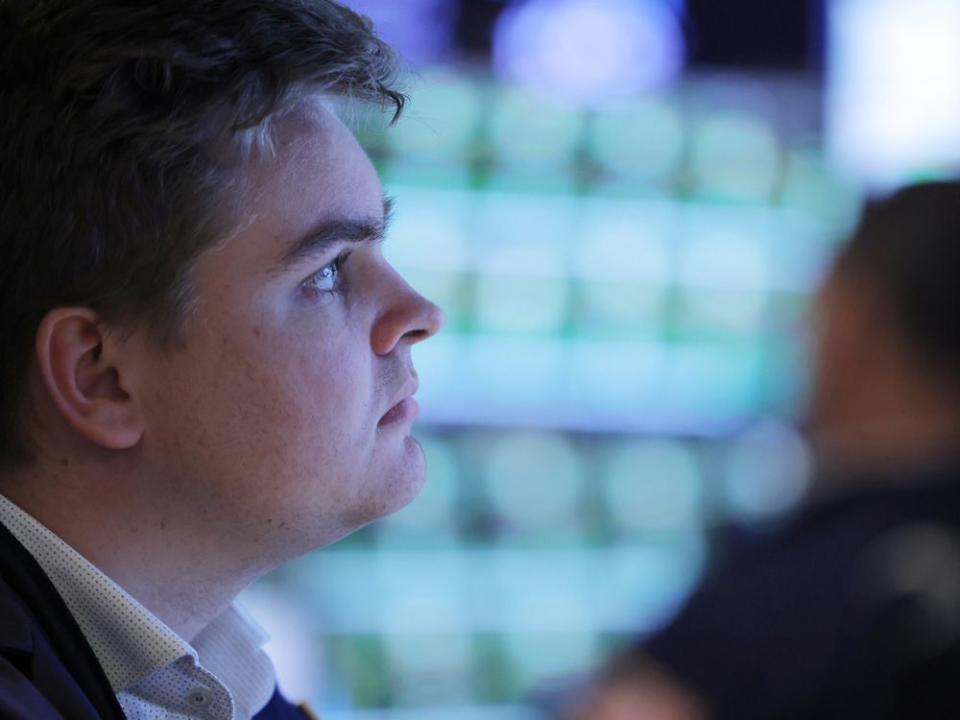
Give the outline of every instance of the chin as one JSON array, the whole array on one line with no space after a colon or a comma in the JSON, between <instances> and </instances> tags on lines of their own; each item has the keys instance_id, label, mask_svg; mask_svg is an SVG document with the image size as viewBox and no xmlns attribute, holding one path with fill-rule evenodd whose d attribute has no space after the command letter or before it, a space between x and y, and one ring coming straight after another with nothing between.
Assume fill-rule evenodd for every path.
<instances>
[{"instance_id":1,"label":"chin","mask_svg":"<svg viewBox=\"0 0 960 720\"><path fill-rule=\"evenodd\" d=\"M425 481L426 471L425 460L421 446L411 435L404 438L403 457L392 472L387 470L387 478L384 484L384 498L387 502L379 517L391 514L403 508L416 498L422 488Z\"/></svg>"},{"instance_id":2,"label":"chin","mask_svg":"<svg viewBox=\"0 0 960 720\"><path fill-rule=\"evenodd\" d=\"M388 467L371 468L367 475L365 489L350 515L349 528L344 534L348 534L368 524L401 510L417 497L425 481L426 468L422 450L418 442L410 436L404 439L400 457L391 460Z\"/></svg>"}]
</instances>

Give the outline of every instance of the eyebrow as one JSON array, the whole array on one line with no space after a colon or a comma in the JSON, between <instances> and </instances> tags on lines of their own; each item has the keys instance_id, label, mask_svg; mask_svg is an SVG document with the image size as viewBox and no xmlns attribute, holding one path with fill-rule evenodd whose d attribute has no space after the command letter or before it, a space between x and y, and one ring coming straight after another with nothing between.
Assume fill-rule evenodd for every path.
<instances>
[{"instance_id":1,"label":"eyebrow","mask_svg":"<svg viewBox=\"0 0 960 720\"><path fill-rule=\"evenodd\" d=\"M342 243L379 242L383 240L393 216L395 203L392 197L383 195L383 214L381 218L337 219L324 222L304 236L285 252L276 265L274 270L281 272L292 267L303 259L320 254L332 245Z\"/></svg>"}]
</instances>

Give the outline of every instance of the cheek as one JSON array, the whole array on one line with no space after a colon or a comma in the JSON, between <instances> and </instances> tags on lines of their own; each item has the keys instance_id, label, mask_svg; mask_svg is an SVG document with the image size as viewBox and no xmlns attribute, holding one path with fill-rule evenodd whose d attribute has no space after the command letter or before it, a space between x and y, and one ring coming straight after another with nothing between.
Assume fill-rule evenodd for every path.
<instances>
[{"instance_id":1,"label":"cheek","mask_svg":"<svg viewBox=\"0 0 960 720\"><path fill-rule=\"evenodd\" d=\"M234 412L248 433L264 435L283 447L288 462L330 463L373 439L370 366L361 355L349 353L350 344L340 337L315 340L297 334L281 333L270 336L263 332L255 345L242 349L233 388L224 388L236 405Z\"/></svg>"},{"instance_id":2,"label":"cheek","mask_svg":"<svg viewBox=\"0 0 960 720\"><path fill-rule=\"evenodd\" d=\"M270 507L291 520L293 526L316 524L320 518L331 519L358 504L358 495L364 492L362 479L369 474L370 465L376 458L376 414L372 410L371 368L363 359L341 352L341 344L334 342L307 344L283 337L283 352L275 352L275 345L264 354L253 354L242 376L247 400L240 402L243 424L238 433L254 438L243 450L247 466L253 468L243 482L253 484L250 495L259 497L263 508Z\"/></svg>"},{"instance_id":3,"label":"cheek","mask_svg":"<svg viewBox=\"0 0 960 720\"><path fill-rule=\"evenodd\" d=\"M210 477L215 486L241 482L257 493L304 484L324 484L324 478L363 470L373 455L379 416L368 335L351 331L358 323L336 322L337 332L306 322L279 327L262 314L257 322L248 322L255 312L218 317L196 327L208 330L194 338L187 350L164 363L153 391L160 410L154 416L157 459L183 460L182 474Z\"/></svg>"}]
</instances>

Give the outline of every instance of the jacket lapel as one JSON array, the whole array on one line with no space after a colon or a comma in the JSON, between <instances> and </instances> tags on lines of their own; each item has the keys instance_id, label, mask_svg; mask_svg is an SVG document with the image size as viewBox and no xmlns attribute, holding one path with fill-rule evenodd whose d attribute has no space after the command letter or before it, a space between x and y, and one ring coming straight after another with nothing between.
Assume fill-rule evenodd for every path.
<instances>
[{"instance_id":1,"label":"jacket lapel","mask_svg":"<svg viewBox=\"0 0 960 720\"><path fill-rule=\"evenodd\" d=\"M28 654L38 684L41 679L47 688L49 701L59 709L64 702L71 710L70 718L90 717L105 720L123 720L125 716L99 663L76 622L50 581L33 558L0 522L0 642L0 652L7 654ZM83 712L84 705L96 714Z\"/></svg>"}]
</instances>

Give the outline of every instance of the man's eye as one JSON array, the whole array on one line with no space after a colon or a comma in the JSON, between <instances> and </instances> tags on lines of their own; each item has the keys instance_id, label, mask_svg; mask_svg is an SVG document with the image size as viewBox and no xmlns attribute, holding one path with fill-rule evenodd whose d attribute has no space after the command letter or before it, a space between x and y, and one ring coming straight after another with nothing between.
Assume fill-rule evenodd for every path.
<instances>
[{"instance_id":1,"label":"man's eye","mask_svg":"<svg viewBox=\"0 0 960 720\"><path fill-rule=\"evenodd\" d=\"M345 252L340 254L337 258L327 265L321 268L309 277L302 283L301 287L304 292L309 295L321 293L327 293L336 291L340 283L340 273L343 266L351 252Z\"/></svg>"}]
</instances>

